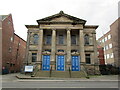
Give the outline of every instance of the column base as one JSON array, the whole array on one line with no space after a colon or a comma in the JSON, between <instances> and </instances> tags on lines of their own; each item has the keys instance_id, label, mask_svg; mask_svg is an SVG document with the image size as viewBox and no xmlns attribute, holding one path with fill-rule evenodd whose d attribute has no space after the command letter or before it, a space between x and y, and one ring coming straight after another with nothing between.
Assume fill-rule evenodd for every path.
<instances>
[{"instance_id":1,"label":"column base","mask_svg":"<svg viewBox=\"0 0 120 90\"><path fill-rule=\"evenodd\" d=\"M66 62L65 67L66 67L65 70L68 71L69 71L69 68L71 71L71 62L69 61L70 62Z\"/></svg>"},{"instance_id":2,"label":"column base","mask_svg":"<svg viewBox=\"0 0 120 90\"><path fill-rule=\"evenodd\" d=\"M56 70L56 62L55 61L51 61L50 64L50 69L55 70Z\"/></svg>"}]
</instances>

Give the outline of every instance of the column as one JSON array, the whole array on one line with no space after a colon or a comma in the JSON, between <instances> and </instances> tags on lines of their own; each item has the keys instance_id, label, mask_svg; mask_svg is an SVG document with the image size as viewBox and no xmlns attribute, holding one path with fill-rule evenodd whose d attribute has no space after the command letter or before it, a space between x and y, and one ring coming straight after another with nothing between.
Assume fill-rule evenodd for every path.
<instances>
[{"instance_id":1,"label":"column","mask_svg":"<svg viewBox=\"0 0 120 90\"><path fill-rule=\"evenodd\" d=\"M81 56L80 60L82 64L83 63L84 65L85 61L85 57L84 44L84 39L83 30L79 30L79 45L80 49L79 47L80 53L80 58Z\"/></svg>"},{"instance_id":2,"label":"column","mask_svg":"<svg viewBox=\"0 0 120 90\"><path fill-rule=\"evenodd\" d=\"M43 29L40 29L39 31L39 35L38 48L37 59L37 63L40 63L40 70L42 66L42 53L43 41Z\"/></svg>"},{"instance_id":3,"label":"column","mask_svg":"<svg viewBox=\"0 0 120 90\"><path fill-rule=\"evenodd\" d=\"M71 36L70 29L67 29L67 70L68 70L71 64Z\"/></svg>"},{"instance_id":4,"label":"column","mask_svg":"<svg viewBox=\"0 0 120 90\"><path fill-rule=\"evenodd\" d=\"M51 50L51 61L52 69L55 70L55 66L56 58L56 53L55 55L56 51L56 30L54 29L52 29L52 37Z\"/></svg>"}]
</instances>

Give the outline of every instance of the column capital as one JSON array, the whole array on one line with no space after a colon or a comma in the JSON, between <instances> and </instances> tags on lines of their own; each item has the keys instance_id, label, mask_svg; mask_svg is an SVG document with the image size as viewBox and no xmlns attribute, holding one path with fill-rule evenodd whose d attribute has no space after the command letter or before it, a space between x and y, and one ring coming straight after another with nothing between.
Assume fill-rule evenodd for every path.
<instances>
[{"instance_id":1,"label":"column capital","mask_svg":"<svg viewBox=\"0 0 120 90\"><path fill-rule=\"evenodd\" d=\"M70 28L66 28L67 31L71 31L71 29Z\"/></svg>"}]
</instances>

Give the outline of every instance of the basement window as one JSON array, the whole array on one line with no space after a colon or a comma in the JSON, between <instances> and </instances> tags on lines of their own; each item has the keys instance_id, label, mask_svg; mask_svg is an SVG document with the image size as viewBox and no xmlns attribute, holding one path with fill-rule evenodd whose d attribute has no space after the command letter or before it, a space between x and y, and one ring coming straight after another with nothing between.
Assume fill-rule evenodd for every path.
<instances>
[{"instance_id":1,"label":"basement window","mask_svg":"<svg viewBox=\"0 0 120 90\"><path fill-rule=\"evenodd\" d=\"M37 53L32 53L32 62L36 62L37 60Z\"/></svg>"},{"instance_id":2,"label":"basement window","mask_svg":"<svg viewBox=\"0 0 120 90\"><path fill-rule=\"evenodd\" d=\"M85 54L86 60L86 64L90 64L91 62L90 54Z\"/></svg>"}]
</instances>

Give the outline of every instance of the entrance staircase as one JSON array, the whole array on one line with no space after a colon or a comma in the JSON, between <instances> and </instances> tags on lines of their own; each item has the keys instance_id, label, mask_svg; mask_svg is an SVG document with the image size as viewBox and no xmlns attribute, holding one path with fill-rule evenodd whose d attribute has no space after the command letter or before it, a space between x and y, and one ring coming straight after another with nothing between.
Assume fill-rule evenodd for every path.
<instances>
[{"instance_id":1,"label":"entrance staircase","mask_svg":"<svg viewBox=\"0 0 120 90\"><path fill-rule=\"evenodd\" d=\"M86 73L83 71L70 71L72 72L66 71L52 71L50 74L50 71L43 71L39 70L41 71L36 72L35 77L49 77L62 78L83 78L87 77Z\"/></svg>"}]
</instances>

